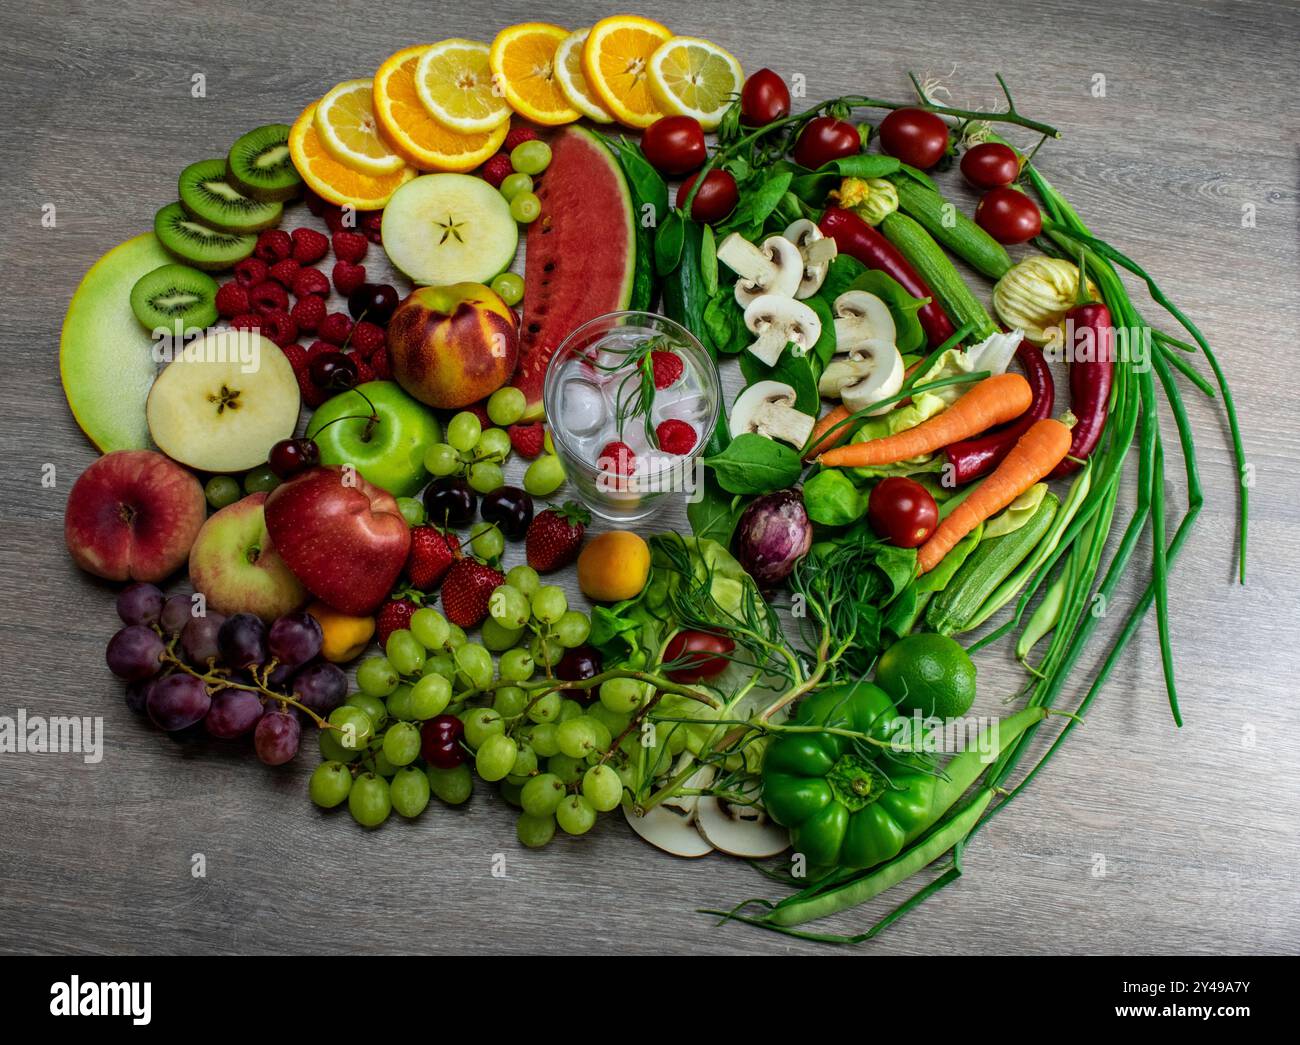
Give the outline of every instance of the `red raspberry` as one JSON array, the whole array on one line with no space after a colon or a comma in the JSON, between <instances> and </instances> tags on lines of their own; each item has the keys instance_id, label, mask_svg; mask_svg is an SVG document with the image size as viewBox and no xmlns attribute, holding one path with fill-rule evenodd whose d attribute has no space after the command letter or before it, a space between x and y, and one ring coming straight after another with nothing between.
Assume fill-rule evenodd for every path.
<instances>
[{"instance_id":1,"label":"red raspberry","mask_svg":"<svg viewBox=\"0 0 1300 1045\"><path fill-rule=\"evenodd\" d=\"M676 383L684 371L684 364L680 356L670 351L655 351L651 353L651 358L655 387L660 390L665 389Z\"/></svg>"},{"instance_id":2,"label":"red raspberry","mask_svg":"<svg viewBox=\"0 0 1300 1045\"><path fill-rule=\"evenodd\" d=\"M374 373L375 379L382 380L391 380L393 376L386 347L377 350L368 362Z\"/></svg>"},{"instance_id":3,"label":"red raspberry","mask_svg":"<svg viewBox=\"0 0 1300 1045\"><path fill-rule=\"evenodd\" d=\"M383 210L366 212L361 216L360 230L372 244L382 244L382 222Z\"/></svg>"},{"instance_id":4,"label":"red raspberry","mask_svg":"<svg viewBox=\"0 0 1300 1045\"><path fill-rule=\"evenodd\" d=\"M687 422L677 419L668 419L659 424L656 429L656 436L660 449L670 454L681 455L687 454L695 447L698 437L693 427Z\"/></svg>"},{"instance_id":5,"label":"red raspberry","mask_svg":"<svg viewBox=\"0 0 1300 1045\"><path fill-rule=\"evenodd\" d=\"M356 323L353 329L348 344L361 358L367 359L377 350L385 345L386 339L384 330L376 324L363 320Z\"/></svg>"},{"instance_id":6,"label":"red raspberry","mask_svg":"<svg viewBox=\"0 0 1300 1045\"><path fill-rule=\"evenodd\" d=\"M539 421L527 424L513 424L507 430L513 448L522 458L533 459L540 455L544 447L544 427Z\"/></svg>"},{"instance_id":7,"label":"red raspberry","mask_svg":"<svg viewBox=\"0 0 1300 1045\"><path fill-rule=\"evenodd\" d=\"M331 241L334 254L338 260L355 264L360 262L365 256L368 250L369 242L362 233L344 230L334 233Z\"/></svg>"},{"instance_id":8,"label":"red raspberry","mask_svg":"<svg viewBox=\"0 0 1300 1045\"><path fill-rule=\"evenodd\" d=\"M291 288L294 280L302 266L292 258L287 258L272 265L269 270L269 275L271 279L277 282L287 289Z\"/></svg>"},{"instance_id":9,"label":"red raspberry","mask_svg":"<svg viewBox=\"0 0 1300 1045\"><path fill-rule=\"evenodd\" d=\"M303 227L294 230L291 235L293 247L292 258L303 265L311 265L325 257L329 250L330 245L327 237L318 231L310 228Z\"/></svg>"},{"instance_id":10,"label":"red raspberry","mask_svg":"<svg viewBox=\"0 0 1300 1045\"><path fill-rule=\"evenodd\" d=\"M350 317L346 313L337 312L329 314L320 324L317 331L320 337L336 346L340 346L346 343L352 331L353 323Z\"/></svg>"},{"instance_id":11,"label":"red raspberry","mask_svg":"<svg viewBox=\"0 0 1300 1045\"><path fill-rule=\"evenodd\" d=\"M267 229L259 235L254 251L254 256L270 265L290 257L292 250L292 240L288 233L280 229Z\"/></svg>"},{"instance_id":12,"label":"red raspberry","mask_svg":"<svg viewBox=\"0 0 1300 1045\"><path fill-rule=\"evenodd\" d=\"M232 280L220 287L215 298L215 304L221 317L226 318L249 312L252 307L247 288Z\"/></svg>"},{"instance_id":13,"label":"red raspberry","mask_svg":"<svg viewBox=\"0 0 1300 1045\"><path fill-rule=\"evenodd\" d=\"M326 209L333 206L316 193L316 192L308 187L304 186L303 191L303 200L307 207L310 213L316 216L321 216Z\"/></svg>"},{"instance_id":14,"label":"red raspberry","mask_svg":"<svg viewBox=\"0 0 1300 1045\"><path fill-rule=\"evenodd\" d=\"M282 311L287 312L289 305L288 295L284 287L274 281L268 280L250 289L249 294L250 300L254 309L259 312Z\"/></svg>"},{"instance_id":15,"label":"red raspberry","mask_svg":"<svg viewBox=\"0 0 1300 1045\"><path fill-rule=\"evenodd\" d=\"M329 279L319 269L311 267L300 268L290 286L295 296L301 298L310 295L317 295L328 296L330 289Z\"/></svg>"},{"instance_id":16,"label":"red raspberry","mask_svg":"<svg viewBox=\"0 0 1300 1045\"><path fill-rule=\"evenodd\" d=\"M317 356L323 353L339 351L339 346L323 340L317 340L312 342L306 351L307 358L309 362Z\"/></svg>"},{"instance_id":17,"label":"red raspberry","mask_svg":"<svg viewBox=\"0 0 1300 1045\"><path fill-rule=\"evenodd\" d=\"M260 329L262 322L262 316L256 313L243 313L231 317L229 324L232 329L249 329L253 330Z\"/></svg>"},{"instance_id":18,"label":"red raspberry","mask_svg":"<svg viewBox=\"0 0 1300 1045\"><path fill-rule=\"evenodd\" d=\"M332 279L336 290L343 296L348 296L366 283L366 270L363 266L343 261L337 261L334 265L332 271Z\"/></svg>"},{"instance_id":19,"label":"red raspberry","mask_svg":"<svg viewBox=\"0 0 1300 1045\"><path fill-rule=\"evenodd\" d=\"M533 128L522 124L513 127L509 130L504 141L503 148L504 152L508 154L516 147L524 142L538 139L539 135Z\"/></svg>"},{"instance_id":20,"label":"red raspberry","mask_svg":"<svg viewBox=\"0 0 1300 1045\"><path fill-rule=\"evenodd\" d=\"M307 367L295 372L303 402L309 407L314 409L322 404L328 397L328 393L312 382Z\"/></svg>"},{"instance_id":21,"label":"red raspberry","mask_svg":"<svg viewBox=\"0 0 1300 1045\"><path fill-rule=\"evenodd\" d=\"M278 310L263 312L261 319L261 333L279 347L296 341L298 335L297 324L287 312Z\"/></svg>"},{"instance_id":22,"label":"red raspberry","mask_svg":"<svg viewBox=\"0 0 1300 1045\"><path fill-rule=\"evenodd\" d=\"M306 333L316 333L326 317L327 307L323 298L313 295L301 296L289 312L297 323L300 331Z\"/></svg>"},{"instance_id":23,"label":"red raspberry","mask_svg":"<svg viewBox=\"0 0 1300 1045\"><path fill-rule=\"evenodd\" d=\"M623 442L618 440L609 442L598 455L597 464L604 471L612 472L617 475L628 476L632 474L635 466L636 456L630 446Z\"/></svg>"},{"instance_id":24,"label":"red raspberry","mask_svg":"<svg viewBox=\"0 0 1300 1045\"><path fill-rule=\"evenodd\" d=\"M344 223L345 219L343 209L338 206L326 203L326 207L321 215L331 235L336 232L346 227Z\"/></svg>"},{"instance_id":25,"label":"red raspberry","mask_svg":"<svg viewBox=\"0 0 1300 1045\"><path fill-rule=\"evenodd\" d=\"M265 281L268 277L269 268L266 262L254 257L250 257L242 260L234 266L235 281L241 286L249 288Z\"/></svg>"},{"instance_id":26,"label":"red raspberry","mask_svg":"<svg viewBox=\"0 0 1300 1045\"><path fill-rule=\"evenodd\" d=\"M487 412L484 402L479 402L465 407L464 406L463 411L473 413L478 419L483 430L494 426Z\"/></svg>"},{"instance_id":27,"label":"red raspberry","mask_svg":"<svg viewBox=\"0 0 1300 1045\"><path fill-rule=\"evenodd\" d=\"M375 380L375 373L367 360L362 357L357 353L354 352L349 354L357 368L357 379L356 384L363 384Z\"/></svg>"},{"instance_id":28,"label":"red raspberry","mask_svg":"<svg viewBox=\"0 0 1300 1045\"><path fill-rule=\"evenodd\" d=\"M293 369L295 374L305 369L307 365L307 352L301 345L295 342L280 347L283 353Z\"/></svg>"},{"instance_id":29,"label":"red raspberry","mask_svg":"<svg viewBox=\"0 0 1300 1045\"><path fill-rule=\"evenodd\" d=\"M495 188L499 188L506 177L513 173L513 168L509 156L505 153L498 153L489 159L480 170L480 176Z\"/></svg>"}]
</instances>

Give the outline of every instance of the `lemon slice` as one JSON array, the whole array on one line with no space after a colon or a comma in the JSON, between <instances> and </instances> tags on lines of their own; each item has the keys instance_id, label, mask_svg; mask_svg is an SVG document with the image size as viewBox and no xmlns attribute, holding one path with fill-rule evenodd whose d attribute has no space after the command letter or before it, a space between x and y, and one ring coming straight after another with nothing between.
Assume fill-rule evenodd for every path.
<instances>
[{"instance_id":1,"label":"lemon slice","mask_svg":"<svg viewBox=\"0 0 1300 1045\"><path fill-rule=\"evenodd\" d=\"M573 122L579 118L580 112L570 104L556 76L558 46L569 36L568 30L546 23L525 23L501 29L490 48L490 64L496 84L503 90L506 100L516 112L538 124L552 126Z\"/></svg>"},{"instance_id":2,"label":"lemon slice","mask_svg":"<svg viewBox=\"0 0 1300 1045\"><path fill-rule=\"evenodd\" d=\"M582 68L588 84L603 104L619 121L634 127L647 127L663 115L650 91L648 68L651 57L662 43L671 38L671 31L661 24L641 17L624 15L603 19L593 26L583 47Z\"/></svg>"},{"instance_id":3,"label":"lemon slice","mask_svg":"<svg viewBox=\"0 0 1300 1045\"><path fill-rule=\"evenodd\" d=\"M555 57L555 75L570 105L583 115L596 122L607 124L615 119L591 89L582 68L582 52L591 29L585 28L572 32L560 44Z\"/></svg>"},{"instance_id":4,"label":"lemon slice","mask_svg":"<svg viewBox=\"0 0 1300 1045\"><path fill-rule=\"evenodd\" d=\"M416 68L416 90L425 109L443 125L462 134L485 133L493 130L509 119L511 111L502 91L494 84L488 44L455 38L431 45L422 55Z\"/></svg>"},{"instance_id":5,"label":"lemon slice","mask_svg":"<svg viewBox=\"0 0 1300 1045\"><path fill-rule=\"evenodd\" d=\"M325 147L335 159L361 173L379 177L400 171L406 164L402 157L392 150L382 138L373 106L373 80L357 79L340 83L325 94L317 104L315 118L316 128Z\"/></svg>"},{"instance_id":6,"label":"lemon slice","mask_svg":"<svg viewBox=\"0 0 1300 1045\"><path fill-rule=\"evenodd\" d=\"M725 50L706 40L690 37L679 36L666 41L652 54L648 68L650 90L657 105L666 113L689 116L696 118L705 130L713 130L718 126L724 112L743 85L743 72L737 59Z\"/></svg>"}]
</instances>

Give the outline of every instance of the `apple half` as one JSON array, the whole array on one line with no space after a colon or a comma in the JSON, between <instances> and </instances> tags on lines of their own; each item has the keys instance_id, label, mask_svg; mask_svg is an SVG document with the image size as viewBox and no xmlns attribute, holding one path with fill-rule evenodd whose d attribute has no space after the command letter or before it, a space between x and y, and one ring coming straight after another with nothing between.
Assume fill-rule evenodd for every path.
<instances>
[{"instance_id":1,"label":"apple half","mask_svg":"<svg viewBox=\"0 0 1300 1045\"><path fill-rule=\"evenodd\" d=\"M226 473L243 471L264 463L273 444L292 435L299 419L300 389L289 361L274 343L252 330L219 330L191 341L157 377L147 399L146 414L150 433L157 446L171 458L202 472Z\"/></svg>"}]
</instances>

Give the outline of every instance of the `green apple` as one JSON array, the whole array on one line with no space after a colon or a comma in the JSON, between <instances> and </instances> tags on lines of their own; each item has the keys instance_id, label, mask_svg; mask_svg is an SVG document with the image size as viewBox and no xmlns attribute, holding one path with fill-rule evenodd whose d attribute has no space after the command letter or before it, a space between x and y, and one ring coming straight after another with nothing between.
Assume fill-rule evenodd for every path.
<instances>
[{"instance_id":1,"label":"green apple","mask_svg":"<svg viewBox=\"0 0 1300 1045\"><path fill-rule=\"evenodd\" d=\"M333 397L315 411L305 434L316 441L323 465L351 465L368 481L398 497L415 495L427 482L429 475L423 463L427 448L441 440L440 425L431 411L392 381L373 381Z\"/></svg>"},{"instance_id":2,"label":"green apple","mask_svg":"<svg viewBox=\"0 0 1300 1045\"><path fill-rule=\"evenodd\" d=\"M203 593L209 609L227 615L243 612L253 613L267 621L294 611L306 603L309 593L278 554L268 533L264 515L265 491L250 495L216 512L206 520L194 541L189 553L189 576L195 591Z\"/></svg>"}]
</instances>

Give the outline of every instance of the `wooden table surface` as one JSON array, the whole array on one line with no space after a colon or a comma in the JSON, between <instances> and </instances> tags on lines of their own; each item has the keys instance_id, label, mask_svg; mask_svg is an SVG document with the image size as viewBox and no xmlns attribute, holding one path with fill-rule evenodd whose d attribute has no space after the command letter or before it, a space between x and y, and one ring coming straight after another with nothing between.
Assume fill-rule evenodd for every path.
<instances>
[{"instance_id":1,"label":"wooden table surface","mask_svg":"<svg viewBox=\"0 0 1300 1045\"><path fill-rule=\"evenodd\" d=\"M513 813L481 788L471 804L365 834L344 815L321 815L304 795L315 752L276 772L243 751L184 748L134 718L103 663L103 645L116 626L110 589L75 569L63 548L61 519L70 484L96 456L64 406L56 363L60 318L82 273L113 244L149 228L154 210L174 197L176 172L262 122L290 119L335 81L366 75L399 46L450 36L490 38L499 26L544 15L576 27L610 13L601 3L455 5L418 2L296 4L57 1L0 7L0 136L7 219L0 248L0 448L0 715L103 715L106 752L97 766L72 755L0 754L0 950L70 952L423 951L778 952L820 949L738 926L719 928L692 910L773 892L745 864L720 857L682 862L644 846L615 815L589 835L533 854L514 843ZM857 953L1294 952L1300 947L1300 904L1296 903L1300 777L1297 677L1300 494L1294 360L1298 324L1297 173L1300 13L1293 4L1126 0L867 4L834 0L798 7L767 0L746 5L655 0L641 12L730 48L745 65L805 76L809 100L853 92L905 97L908 70L944 79L957 103L996 105L993 73L1005 73L1022 111L1061 127L1066 136L1040 153L1041 166L1096 230L1150 268L1216 345L1234 387L1253 473L1250 584L1234 584L1234 471L1221 415L1187 385L1207 503L1169 587L1186 726L1175 730L1165 705L1154 626L1148 623L1086 722L1045 775L968 850L965 878ZM1002 646L980 656L980 711L995 712L1024 678ZM1066 697L1078 700L1101 654L1097 644ZM1171 511L1183 501L1178 461L1167 469ZM869 923L861 910L831 924L847 931ZM206 98L191 98L191 75L206 74ZM56 228L41 224L45 205L56 206ZM505 877L492 875L494 854L504 854Z\"/></svg>"}]
</instances>

